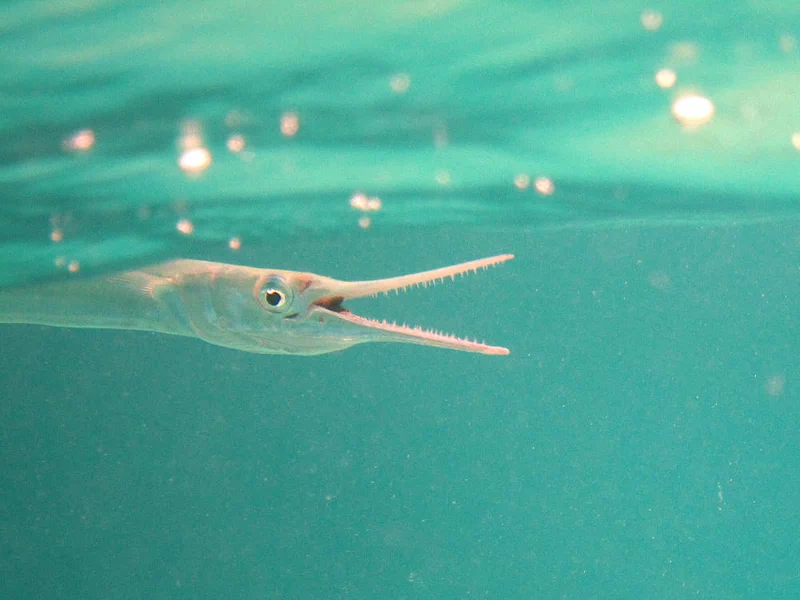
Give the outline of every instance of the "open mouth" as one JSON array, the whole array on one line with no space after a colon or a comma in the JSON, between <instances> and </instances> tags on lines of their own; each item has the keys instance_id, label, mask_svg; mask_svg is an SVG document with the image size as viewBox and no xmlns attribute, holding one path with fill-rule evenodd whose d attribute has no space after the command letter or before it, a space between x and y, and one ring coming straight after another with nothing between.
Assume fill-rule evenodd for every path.
<instances>
[{"instance_id":1,"label":"open mouth","mask_svg":"<svg viewBox=\"0 0 800 600\"><path fill-rule=\"evenodd\" d=\"M313 303L315 305L323 308L331 312L338 313L351 312L343 306L344 298L343 296L336 296L334 297L323 298Z\"/></svg>"},{"instance_id":2,"label":"open mouth","mask_svg":"<svg viewBox=\"0 0 800 600\"><path fill-rule=\"evenodd\" d=\"M447 278L455 279L456 275L464 275L494 266L513 258L513 255L501 255L425 272L387 279L359 282L338 282L339 286L336 293L316 300L313 305L327 312L332 317L357 327L372 330L376 335L374 341L389 341L411 343L477 353L496 355L509 355L508 349L417 326L411 326L372 319L356 315L343 306L343 302L347 299L402 291L410 287L435 285Z\"/></svg>"}]
</instances>

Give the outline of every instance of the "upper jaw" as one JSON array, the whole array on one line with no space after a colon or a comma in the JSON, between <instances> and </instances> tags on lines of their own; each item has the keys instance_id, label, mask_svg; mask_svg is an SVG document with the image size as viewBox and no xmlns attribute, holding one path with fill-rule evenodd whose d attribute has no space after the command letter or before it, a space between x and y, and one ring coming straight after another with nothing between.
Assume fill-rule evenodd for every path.
<instances>
[{"instance_id":1,"label":"upper jaw","mask_svg":"<svg viewBox=\"0 0 800 600\"><path fill-rule=\"evenodd\" d=\"M344 282L322 278L313 286L315 299L310 303L309 311L318 312L337 323L343 335L351 336L359 341L378 341L411 343L462 351L493 355L508 355L508 349L425 329L370 319L356 315L343 306L343 302L347 299L398 291L413 286L423 286L432 285L448 277L455 279L455 275L462 275L499 264L513 258L513 255L507 254L477 260L424 272L386 279L357 282Z\"/></svg>"}]
</instances>

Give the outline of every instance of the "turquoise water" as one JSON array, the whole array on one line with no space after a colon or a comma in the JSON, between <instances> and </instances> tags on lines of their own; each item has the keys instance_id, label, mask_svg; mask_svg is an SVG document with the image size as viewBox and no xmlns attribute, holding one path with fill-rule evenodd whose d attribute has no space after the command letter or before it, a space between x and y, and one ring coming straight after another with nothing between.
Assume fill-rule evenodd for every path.
<instances>
[{"instance_id":1,"label":"turquoise water","mask_svg":"<svg viewBox=\"0 0 800 600\"><path fill-rule=\"evenodd\" d=\"M516 260L466 279L401 296L352 302L362 314L412 322L510 347L510 357L486 357L411 346L373 344L311 358L250 355L186 339L148 334L1 325L0 597L7 598L792 598L800 596L798 342L800 153L791 138L800 128L800 6L781 1L632 3L474 2L305 3L292 6L243 0L229 3L28 2L0 8L0 192L0 263L4 285L85 275L180 256L315 272L343 279L383 277L510 251ZM690 92L712 100L715 114L706 124L686 128L670 113L675 99ZM193 173L179 161L191 149L211 163ZM678 81L664 89L653 79L658 69L673 69ZM360 210L358 192L381 200L379 210Z\"/></svg>"}]
</instances>

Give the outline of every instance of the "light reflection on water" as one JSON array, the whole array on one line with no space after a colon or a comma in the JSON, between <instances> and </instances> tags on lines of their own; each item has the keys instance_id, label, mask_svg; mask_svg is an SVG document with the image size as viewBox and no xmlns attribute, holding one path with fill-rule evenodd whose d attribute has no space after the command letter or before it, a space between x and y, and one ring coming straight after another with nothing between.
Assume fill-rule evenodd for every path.
<instances>
[{"instance_id":1,"label":"light reflection on water","mask_svg":"<svg viewBox=\"0 0 800 600\"><path fill-rule=\"evenodd\" d=\"M380 230L412 225L431 231L440 226L532 228L682 220L759 220L795 217L792 200L800 191L796 162L800 146L794 90L800 87L796 37L787 27L798 9L780 4L759 12L760 29L752 25L753 8L725 9L723 18L696 23L695 10L683 1L632 13L623 3L597 13L573 4L574 10L477 2L460 10L410 11L404 3L319 6L314 14L287 6L279 15L242 1L238 11L203 14L176 0L169 20L155 20L142 4L56 4L63 8L7 8L7 44L26 45L25 55L5 53L1 72L6 91L0 185L5 201L0 227L9 243L0 245L1 283L55 275L73 263L92 269L178 255L201 257L209 248L301 236ZM352 203L361 196L380 200L380 210ZM24 244L37 259L19 261L18 244ZM373 19L369 34L360 26L365 12ZM119 22L140 33L120 35Z\"/></svg>"}]
</instances>

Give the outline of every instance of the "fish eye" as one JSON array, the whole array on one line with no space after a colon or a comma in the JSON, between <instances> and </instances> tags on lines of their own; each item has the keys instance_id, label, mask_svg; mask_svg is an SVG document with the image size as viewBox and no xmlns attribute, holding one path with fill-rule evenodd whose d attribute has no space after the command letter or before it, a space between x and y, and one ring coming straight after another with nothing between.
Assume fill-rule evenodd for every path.
<instances>
[{"instance_id":1,"label":"fish eye","mask_svg":"<svg viewBox=\"0 0 800 600\"><path fill-rule=\"evenodd\" d=\"M273 277L265 281L260 290L258 297L260 303L267 311L278 313L286 311L290 306L292 298L290 289L282 278L277 277Z\"/></svg>"},{"instance_id":2,"label":"fish eye","mask_svg":"<svg viewBox=\"0 0 800 600\"><path fill-rule=\"evenodd\" d=\"M285 300L285 296L282 291L273 288L269 288L264 291L264 296L266 303L275 308L280 308L284 304Z\"/></svg>"}]
</instances>

